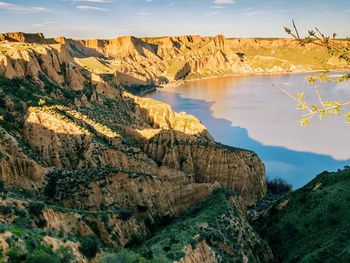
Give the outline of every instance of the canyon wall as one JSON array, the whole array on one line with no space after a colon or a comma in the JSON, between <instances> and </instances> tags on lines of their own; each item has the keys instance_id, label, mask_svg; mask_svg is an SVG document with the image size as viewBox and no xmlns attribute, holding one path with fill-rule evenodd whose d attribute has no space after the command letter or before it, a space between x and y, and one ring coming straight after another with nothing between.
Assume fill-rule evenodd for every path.
<instances>
[{"instance_id":1,"label":"canyon wall","mask_svg":"<svg viewBox=\"0 0 350 263\"><path fill-rule=\"evenodd\" d=\"M70 246L75 252L79 244L71 236L85 236L94 235L104 247L131 247L139 245L182 216L194 206L208 199L221 188L241 193L240 206L251 205L266 194L264 165L256 154L251 151L225 146L216 142L198 119L185 113L176 113L166 104L154 100L133 96L124 89L129 85L159 84L178 80L192 73L213 67L217 70L226 68L232 61L226 55L227 41L221 36L215 38L185 37L150 39L127 37L110 40L77 41L63 38L47 39L41 34L8 33L0 36L0 143L0 178L5 188L0 220L6 225L6 235L14 235L13 227L18 227L25 232L29 229L53 231L53 235L39 236L40 242L49 243L56 247L61 244L63 235L72 242ZM227 205L232 213L225 224L234 225L238 219L239 239L244 235L249 249L241 248L242 252L260 262L267 262L270 257L269 247L258 238L242 215L234 214L235 205ZM188 262L199 253L189 249L187 238L180 249L185 251L183 262ZM198 250L209 252L216 245L209 242L199 242ZM253 249L249 244L254 244L266 253L266 257L252 254ZM18 248L23 243L24 236L17 237ZM86 262L86 258L76 252L80 262ZM231 246L225 253L233 253ZM165 249L168 259L173 257Z\"/></svg>"},{"instance_id":2,"label":"canyon wall","mask_svg":"<svg viewBox=\"0 0 350 263\"><path fill-rule=\"evenodd\" d=\"M10 77L17 75L26 75L37 77L37 61L31 61L33 56L32 52L40 53L40 59L46 61L45 70L55 81L59 82L63 79L55 75L51 69L56 66L57 49L61 50L60 54L70 53L76 63L69 63L61 70L70 76L68 80L73 87L78 88L82 86L82 78L73 65L77 66L99 76L102 80L127 87L137 86L160 85L186 79L221 76L233 74L298 72L315 70L347 68L349 66L328 53L326 49L310 43L303 46L293 39L230 39L220 35L215 37L188 36L149 38L138 38L130 36L107 40L73 40L62 37L58 38L47 39L41 34L7 33L0 36L2 54L0 63L9 65L7 70L0 68L0 74ZM30 62L33 66L13 61L13 57ZM39 48L38 43L45 46ZM56 68L56 72L60 70Z\"/></svg>"}]
</instances>

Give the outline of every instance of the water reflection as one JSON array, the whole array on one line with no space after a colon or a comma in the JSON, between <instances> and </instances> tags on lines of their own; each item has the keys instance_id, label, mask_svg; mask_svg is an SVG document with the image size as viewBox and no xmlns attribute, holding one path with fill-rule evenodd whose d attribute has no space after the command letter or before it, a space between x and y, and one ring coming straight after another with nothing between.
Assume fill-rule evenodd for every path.
<instances>
[{"instance_id":1,"label":"water reflection","mask_svg":"<svg viewBox=\"0 0 350 263\"><path fill-rule=\"evenodd\" d=\"M298 121L300 114L294 110L295 104L282 94L272 87L272 83L293 83L298 87L305 86L304 74L296 75L264 76L244 76L232 78L225 78L191 82L179 87L165 88L148 96L165 102L171 105L175 111L183 111L196 116L203 122L217 141L230 145L254 150L263 160L266 166L268 177L281 177L292 183L296 187L300 187L310 180L317 174L325 170L335 170L349 164L350 152L350 142L346 139L350 128L342 120L332 119L331 123L315 121L312 126L305 128L299 126ZM323 94L329 98L350 97L350 92L341 85L336 85ZM306 91L307 95L311 95L311 91ZM346 160L336 160L335 158Z\"/></svg>"}]
</instances>

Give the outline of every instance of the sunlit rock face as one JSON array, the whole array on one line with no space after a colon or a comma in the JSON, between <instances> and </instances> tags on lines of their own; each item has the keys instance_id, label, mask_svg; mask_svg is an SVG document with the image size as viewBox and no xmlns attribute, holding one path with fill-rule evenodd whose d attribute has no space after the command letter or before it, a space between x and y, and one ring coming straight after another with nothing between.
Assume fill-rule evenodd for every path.
<instances>
[{"instance_id":1,"label":"sunlit rock face","mask_svg":"<svg viewBox=\"0 0 350 263\"><path fill-rule=\"evenodd\" d=\"M197 204L211 197L217 189L224 188L241 193L240 204L233 204L232 212L236 207L250 205L265 195L266 190L264 165L254 152L225 146L215 142L203 124L195 116L173 112L170 106L154 100L134 96L125 91L122 78L148 84L180 79L189 74L195 69L204 71L212 67L224 69L230 62L225 54L227 46L225 38L178 37L159 39L142 39L127 37L104 41L78 41L64 39L46 39L41 35L18 34L1 35L0 58L0 180L4 181L6 187L17 187L35 193L38 200L42 200L51 205L34 212L28 223L33 227L59 232L63 235L96 235L106 247L130 247L136 239L142 242ZM257 237L243 217L232 215L230 225L239 220L237 227L247 237L244 241L255 243L269 256L269 248ZM20 202L16 198L5 201L28 210L32 200ZM198 251L191 251L183 247L188 252L183 262L191 262L191 257L198 257ZM200 243L198 249L209 255L211 248L209 244ZM44 242L57 246L61 241L48 236ZM13 223L14 217L1 217L5 223ZM70 246L77 251L77 243L72 241ZM189 60L182 64L184 53ZM86 259L76 252L83 263ZM157 41L164 41L164 48ZM247 255L252 251L250 246Z\"/></svg>"},{"instance_id":2,"label":"sunlit rock face","mask_svg":"<svg viewBox=\"0 0 350 263\"><path fill-rule=\"evenodd\" d=\"M37 79L40 70L57 83L62 83L64 79L74 89L80 89L84 83L84 77L87 71L101 75L102 79L106 79L115 84L128 86L151 85L157 85L186 79L220 76L236 73L271 73L304 71L322 69L326 67L337 68L344 68L348 66L330 55L323 49L312 44L301 47L298 42L291 39L227 39L221 35L214 37L188 36L152 38L138 38L129 36L106 40L93 39L89 40L77 40L67 39L63 37L47 39L41 34L8 33L0 35L1 46L0 61L0 74L11 78L15 76L30 76ZM76 63L68 63L73 56ZM324 57L323 62L318 61L319 56Z\"/></svg>"}]
</instances>

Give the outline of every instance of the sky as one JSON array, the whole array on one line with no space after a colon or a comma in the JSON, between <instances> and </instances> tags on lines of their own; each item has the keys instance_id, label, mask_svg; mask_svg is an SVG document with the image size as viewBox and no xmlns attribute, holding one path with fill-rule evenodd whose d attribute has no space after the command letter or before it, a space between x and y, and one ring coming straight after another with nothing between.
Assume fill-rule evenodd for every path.
<instances>
[{"instance_id":1,"label":"sky","mask_svg":"<svg viewBox=\"0 0 350 263\"><path fill-rule=\"evenodd\" d=\"M106 39L124 35L147 36L191 35L214 36L220 34L230 37L287 37L282 26L290 26L293 18L302 34L306 34L308 30L316 26L323 32L330 35L335 32L341 37L350 37L350 0L35 0L31 1L23 0L5 0L0 2L0 32L15 32L19 31L28 33L41 32L47 37L64 36L77 39L91 39L95 38Z\"/></svg>"}]
</instances>

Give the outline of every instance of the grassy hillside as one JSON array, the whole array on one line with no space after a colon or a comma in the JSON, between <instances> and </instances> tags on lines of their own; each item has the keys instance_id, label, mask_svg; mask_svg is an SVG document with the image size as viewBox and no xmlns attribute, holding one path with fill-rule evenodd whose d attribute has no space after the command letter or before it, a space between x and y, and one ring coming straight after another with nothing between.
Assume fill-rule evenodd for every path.
<instances>
[{"instance_id":1,"label":"grassy hillside","mask_svg":"<svg viewBox=\"0 0 350 263\"><path fill-rule=\"evenodd\" d=\"M270 210L268 214L260 218L257 223L257 227L261 233L269 242L272 248L277 262L350 262L350 190L349 186L350 180L350 168L335 172L324 172L319 175L304 187L290 194L279 202Z\"/></svg>"},{"instance_id":2,"label":"grassy hillside","mask_svg":"<svg viewBox=\"0 0 350 263\"><path fill-rule=\"evenodd\" d=\"M220 262L244 262L245 257L251 262L261 262L269 256L266 242L257 236L252 228L247 222L242 213L236 207L233 200L237 200L238 195L223 189L219 189L208 199L191 208L187 213L159 231L150 239L141 245L135 244L135 246L115 254L111 254L105 257L115 261L108 262L173 262L180 259L185 256L183 248L190 245L190 249L195 250L200 243L208 244L220 260Z\"/></svg>"},{"instance_id":3,"label":"grassy hillside","mask_svg":"<svg viewBox=\"0 0 350 263\"><path fill-rule=\"evenodd\" d=\"M105 218L103 222L108 222L108 211L101 211L97 212L69 209L62 207L53 206L38 200L38 196L31 192L18 189L4 188L1 182L0 197L5 201L0 202L0 217L12 223L3 223L0 227L0 238L3 238L7 248L5 252L0 250L0 262L85 262L87 258L94 257L98 251L102 254L98 262L157 262L162 263L173 262L186 256L184 249L186 246L196 257L201 251L195 253L197 246L204 246L215 254L223 262L243 262L243 258L247 257L251 262L262 262L270 256L267 243L258 237L240 210L236 206L239 201L238 195L227 190L219 189L209 198L193 207L184 215L174 221L164 222L164 226L154 230L154 236L144 243L136 236L129 244L127 249L117 249L105 246L98 236L89 236L85 237L72 233L68 235L61 231L57 231L47 228L49 222L45 219L44 215L48 209L65 214L76 213L80 215L81 220L86 220L89 213L96 218ZM51 245L46 243L51 240L58 246L54 249Z\"/></svg>"}]
</instances>

